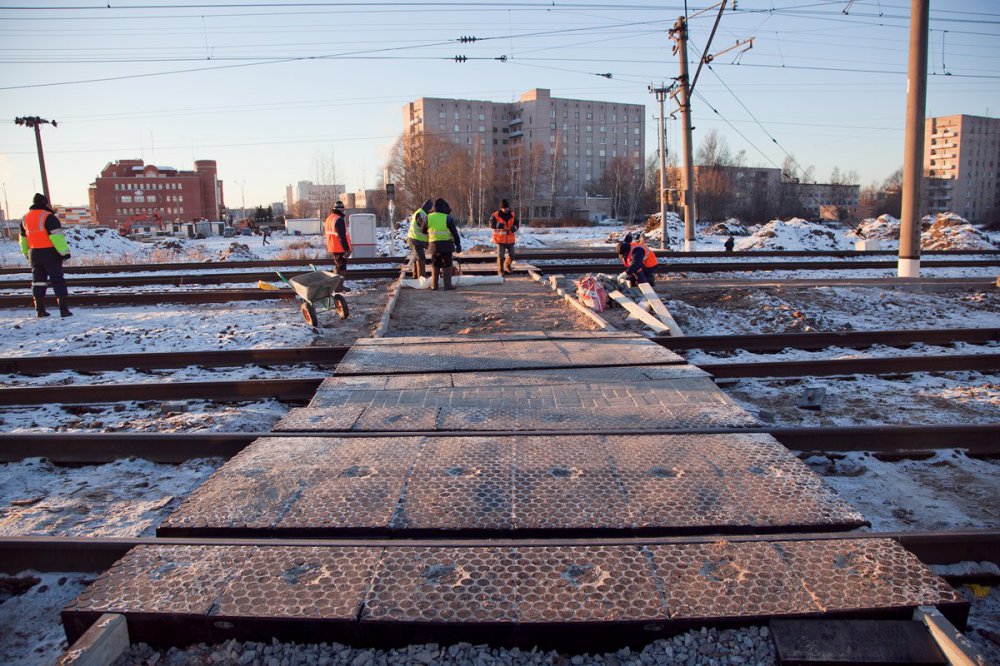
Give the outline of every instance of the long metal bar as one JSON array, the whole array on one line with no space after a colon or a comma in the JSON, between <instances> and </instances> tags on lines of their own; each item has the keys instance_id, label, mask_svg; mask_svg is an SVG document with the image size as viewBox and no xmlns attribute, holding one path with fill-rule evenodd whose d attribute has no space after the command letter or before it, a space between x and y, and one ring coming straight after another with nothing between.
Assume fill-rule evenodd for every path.
<instances>
[{"instance_id":1,"label":"long metal bar","mask_svg":"<svg viewBox=\"0 0 1000 666\"><path fill-rule=\"evenodd\" d=\"M151 292L92 293L73 293L72 301L75 306L107 306L181 304L199 304L244 301L261 301L290 300L295 298L294 291L288 290L269 291L254 288L250 289L209 289L184 291L166 290ZM0 308L17 308L32 307L32 298L30 293L12 295L0 295Z\"/></svg>"},{"instance_id":2,"label":"long metal bar","mask_svg":"<svg viewBox=\"0 0 1000 666\"><path fill-rule=\"evenodd\" d=\"M463 433L452 431L430 431L426 432L347 432L331 434L284 432L147 433L88 433L84 432L0 434L0 462L14 462L30 457L44 457L57 464L100 464L131 456L162 463L177 463L200 457L231 457L258 438L331 437L343 438L402 437L428 436L435 437L453 437ZM970 455L989 457L1000 455L1000 424L958 425L934 425L913 426L888 425L815 427L779 427L651 430L644 433L654 435L740 433L767 433L791 450L832 452L867 451L896 457L949 448L963 449ZM535 431L490 433L494 436L549 437L554 433ZM620 433L581 431L560 434L598 435Z\"/></svg>"},{"instance_id":3,"label":"long metal bar","mask_svg":"<svg viewBox=\"0 0 1000 666\"><path fill-rule=\"evenodd\" d=\"M660 336L652 338L654 342L674 351L697 349L709 351L718 350L777 351L788 348L807 350L817 350L833 346L857 349L874 345L905 346L916 344L948 344L959 342L978 344L1000 341L1000 328L972 328L960 329L896 330L872 331L850 331L747 335L689 336L673 338ZM0 368L4 367L0 360Z\"/></svg>"},{"instance_id":4,"label":"long metal bar","mask_svg":"<svg viewBox=\"0 0 1000 666\"><path fill-rule=\"evenodd\" d=\"M363 547L415 547L462 548L498 545L496 539L296 539L198 538L146 537L119 538L99 537L56 537L25 536L0 538L0 573L12 574L31 569L36 571L103 572L134 547L180 545L204 546L309 547L334 548ZM962 530L956 531L799 533L759 535L727 535L725 540L736 542L799 541L890 538L897 541L926 564L948 564L964 561L981 561L1000 562L1000 530ZM518 547L547 546L552 547L645 545L714 543L719 536L708 536L615 538L517 538L502 540L503 546Z\"/></svg>"},{"instance_id":5,"label":"long metal bar","mask_svg":"<svg viewBox=\"0 0 1000 666\"><path fill-rule=\"evenodd\" d=\"M323 378L298 378L291 379L247 380L196 382L165 382L155 383L72 385L36 387L17 387L0 389L0 405L24 405L57 403L68 404L83 404L143 400L173 400L200 399L229 402L264 399L295 401L310 400Z\"/></svg>"},{"instance_id":6,"label":"long metal bar","mask_svg":"<svg viewBox=\"0 0 1000 666\"><path fill-rule=\"evenodd\" d=\"M857 374L888 374L918 372L931 372L967 370L989 372L1000 369L1000 354L976 354L958 355L950 354L937 356L864 358L858 359L807 360L772 362L698 364L700 368L718 378L796 377L807 376L827 376Z\"/></svg>"}]
</instances>

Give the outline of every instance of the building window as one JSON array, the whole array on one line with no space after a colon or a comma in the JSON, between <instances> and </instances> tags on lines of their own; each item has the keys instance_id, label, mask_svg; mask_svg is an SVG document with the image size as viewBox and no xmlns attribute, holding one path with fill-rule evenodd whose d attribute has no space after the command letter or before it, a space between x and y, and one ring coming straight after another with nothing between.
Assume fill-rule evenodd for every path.
<instances>
[{"instance_id":1,"label":"building window","mask_svg":"<svg viewBox=\"0 0 1000 666\"><path fill-rule=\"evenodd\" d=\"M122 195L121 198L121 203L132 203L132 197L128 195Z\"/></svg>"},{"instance_id":2,"label":"building window","mask_svg":"<svg viewBox=\"0 0 1000 666\"><path fill-rule=\"evenodd\" d=\"M587 120L591 120L593 119L593 115L591 112L587 112L586 117Z\"/></svg>"},{"instance_id":3,"label":"building window","mask_svg":"<svg viewBox=\"0 0 1000 666\"><path fill-rule=\"evenodd\" d=\"M460 129L460 125L457 124L453 126L453 131L456 132L456 133L461 131Z\"/></svg>"},{"instance_id":4,"label":"building window","mask_svg":"<svg viewBox=\"0 0 1000 666\"><path fill-rule=\"evenodd\" d=\"M638 128L633 128L633 134L637 135L640 134L640 129Z\"/></svg>"},{"instance_id":5,"label":"building window","mask_svg":"<svg viewBox=\"0 0 1000 666\"><path fill-rule=\"evenodd\" d=\"M155 203L156 201L156 196L151 195L151 196L146 197L147 202L151 203Z\"/></svg>"},{"instance_id":6,"label":"building window","mask_svg":"<svg viewBox=\"0 0 1000 666\"><path fill-rule=\"evenodd\" d=\"M639 139L634 139L633 141L633 145L635 146L639 146Z\"/></svg>"}]
</instances>

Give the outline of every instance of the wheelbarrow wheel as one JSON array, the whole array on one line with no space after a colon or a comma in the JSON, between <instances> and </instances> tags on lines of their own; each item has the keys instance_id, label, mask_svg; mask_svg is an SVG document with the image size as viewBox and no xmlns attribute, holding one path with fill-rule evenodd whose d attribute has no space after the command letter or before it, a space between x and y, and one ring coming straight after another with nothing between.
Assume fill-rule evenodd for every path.
<instances>
[{"instance_id":1,"label":"wheelbarrow wheel","mask_svg":"<svg viewBox=\"0 0 1000 666\"><path fill-rule=\"evenodd\" d=\"M346 299L340 294L333 295L335 311L342 320L348 318L349 314L349 308Z\"/></svg>"},{"instance_id":2,"label":"wheelbarrow wheel","mask_svg":"<svg viewBox=\"0 0 1000 666\"><path fill-rule=\"evenodd\" d=\"M318 316L315 307L310 303L304 301L301 305L301 311L304 319L307 324L315 328L318 328Z\"/></svg>"}]
</instances>

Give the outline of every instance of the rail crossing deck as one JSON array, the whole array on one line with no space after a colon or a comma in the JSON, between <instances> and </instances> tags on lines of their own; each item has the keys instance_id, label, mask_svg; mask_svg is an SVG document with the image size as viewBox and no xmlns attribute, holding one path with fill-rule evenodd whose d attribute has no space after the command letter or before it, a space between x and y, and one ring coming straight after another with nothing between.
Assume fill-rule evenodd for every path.
<instances>
[{"instance_id":1,"label":"rail crossing deck","mask_svg":"<svg viewBox=\"0 0 1000 666\"><path fill-rule=\"evenodd\" d=\"M865 521L808 468L767 434L726 433L727 428L757 425L754 419L714 386L709 376L658 345L638 336L587 334L573 336L526 333L506 339L414 338L358 341L305 409L294 410L275 428L303 435L260 439L224 465L159 527L160 536L323 538L351 537L362 542L289 545L244 544L144 546L134 549L64 611L64 623L72 640L103 612L125 613L132 640L163 644L262 637L382 645L413 641L483 640L530 645L624 644L707 622L743 623L812 615L901 617L918 605L937 605L962 624L968 607L961 597L894 541L882 539L792 539L791 532L850 530ZM652 435L644 430L707 428L720 430L713 434ZM761 535L748 541L727 541L734 534ZM337 437L348 430L373 436ZM410 544L395 537L426 539Z\"/></svg>"}]
</instances>

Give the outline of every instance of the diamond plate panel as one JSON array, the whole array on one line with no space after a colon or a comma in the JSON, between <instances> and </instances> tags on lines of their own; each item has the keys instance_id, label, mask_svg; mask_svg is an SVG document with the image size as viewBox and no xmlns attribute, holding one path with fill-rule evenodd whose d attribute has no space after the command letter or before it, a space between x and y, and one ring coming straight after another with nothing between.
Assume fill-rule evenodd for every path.
<instances>
[{"instance_id":1,"label":"diamond plate panel","mask_svg":"<svg viewBox=\"0 0 1000 666\"><path fill-rule=\"evenodd\" d=\"M344 528L366 529L386 528L395 510L421 446L420 438L366 438L337 440L321 460L317 460L308 481L297 500L277 522L276 527L289 529Z\"/></svg>"},{"instance_id":2,"label":"diamond plate panel","mask_svg":"<svg viewBox=\"0 0 1000 666\"><path fill-rule=\"evenodd\" d=\"M468 530L473 529L508 530L512 528L512 469L514 440L510 438L427 438L391 524L392 529L423 529Z\"/></svg>"},{"instance_id":3,"label":"diamond plate panel","mask_svg":"<svg viewBox=\"0 0 1000 666\"><path fill-rule=\"evenodd\" d=\"M352 622L357 618L381 548L343 547L333 548L267 547L257 549L233 575L212 614L229 618L250 617L319 619Z\"/></svg>"},{"instance_id":4,"label":"diamond plate panel","mask_svg":"<svg viewBox=\"0 0 1000 666\"><path fill-rule=\"evenodd\" d=\"M717 434L713 435L675 435L659 437L607 437L606 446L629 500L629 506L637 527L655 526L736 528L740 527L817 526L856 527L865 524L864 518L844 501L812 471L769 435L745 434Z\"/></svg>"},{"instance_id":5,"label":"diamond plate panel","mask_svg":"<svg viewBox=\"0 0 1000 666\"><path fill-rule=\"evenodd\" d=\"M545 370L500 372L488 375L476 373L452 374L452 380L454 387L477 386L522 386L591 383L603 385L645 383L649 381L666 382L687 382L693 380L704 380L717 391L706 372L692 365L671 365L665 366L576 368L549 369ZM692 384L692 388L704 387L704 384Z\"/></svg>"},{"instance_id":6,"label":"diamond plate panel","mask_svg":"<svg viewBox=\"0 0 1000 666\"><path fill-rule=\"evenodd\" d=\"M373 405L366 408L353 426L352 430L363 431L435 431L439 409L435 407L412 406L394 405Z\"/></svg>"},{"instance_id":7,"label":"diamond plate panel","mask_svg":"<svg viewBox=\"0 0 1000 666\"><path fill-rule=\"evenodd\" d=\"M769 542L732 543L722 540L712 544L676 544L646 547L660 580L671 620L697 620L809 613L817 611L812 599L802 586L800 576L785 563ZM815 570L813 575L823 575Z\"/></svg>"},{"instance_id":8,"label":"diamond plate panel","mask_svg":"<svg viewBox=\"0 0 1000 666\"><path fill-rule=\"evenodd\" d=\"M936 576L899 544L889 539L845 540L784 542L775 544L775 549L794 571L802 578L804 587L814 600L819 611L826 612L862 608L907 607L961 602L963 598L942 579Z\"/></svg>"},{"instance_id":9,"label":"diamond plate panel","mask_svg":"<svg viewBox=\"0 0 1000 666\"><path fill-rule=\"evenodd\" d=\"M656 363L667 364L685 364L685 359L674 352L646 339L610 338L606 339L574 340L555 340L555 345L577 365L648 364Z\"/></svg>"},{"instance_id":10,"label":"diamond plate panel","mask_svg":"<svg viewBox=\"0 0 1000 666\"><path fill-rule=\"evenodd\" d=\"M205 546L138 546L130 551L65 608L67 612L159 613L193 615L207 615L234 572L244 566L254 547L238 547L216 548Z\"/></svg>"},{"instance_id":11,"label":"diamond plate panel","mask_svg":"<svg viewBox=\"0 0 1000 666\"><path fill-rule=\"evenodd\" d=\"M385 551L365 603L361 622L482 623L510 623L516 619L515 591L518 583L518 573L511 548L469 548L395 547Z\"/></svg>"},{"instance_id":12,"label":"diamond plate panel","mask_svg":"<svg viewBox=\"0 0 1000 666\"><path fill-rule=\"evenodd\" d=\"M565 528L601 528L622 529L631 526L631 521L624 495L599 437L563 437L553 440L534 437L517 439L514 463L514 522L517 529Z\"/></svg>"},{"instance_id":13,"label":"diamond plate panel","mask_svg":"<svg viewBox=\"0 0 1000 666\"><path fill-rule=\"evenodd\" d=\"M523 623L647 621L666 618L666 610L663 605L649 560L641 548L626 546L595 546L518 548L515 552L518 576L517 597L518 620Z\"/></svg>"},{"instance_id":14,"label":"diamond plate panel","mask_svg":"<svg viewBox=\"0 0 1000 666\"><path fill-rule=\"evenodd\" d=\"M290 411L271 428L275 432L316 431L346 431L351 429L364 410L364 405L353 405L349 407L343 406L333 409L298 408Z\"/></svg>"}]
</instances>

